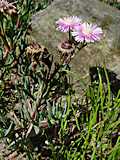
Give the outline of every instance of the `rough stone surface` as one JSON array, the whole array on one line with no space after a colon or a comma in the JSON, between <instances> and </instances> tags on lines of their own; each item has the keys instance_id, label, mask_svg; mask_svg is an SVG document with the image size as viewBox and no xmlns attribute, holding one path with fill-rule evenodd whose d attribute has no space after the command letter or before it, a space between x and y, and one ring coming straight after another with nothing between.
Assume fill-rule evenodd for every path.
<instances>
[{"instance_id":1,"label":"rough stone surface","mask_svg":"<svg viewBox=\"0 0 120 160\"><path fill-rule=\"evenodd\" d=\"M99 42L95 44L90 44L86 47L80 51L77 52L71 63L73 70L77 73L77 77L79 77L83 79L87 77L89 69L90 66L94 66L105 63L108 68L113 71L120 75L120 11L105 4L96 0L54 0L50 6L46 9L42 11L41 11L34 15L32 21L33 31L32 35L34 39L43 44L48 48L51 53L58 55L57 48L58 43L60 42L62 38L66 38L67 36L66 34L58 32L56 29L55 22L61 17L69 15L75 15L79 16L84 20L90 21L91 22L95 22L102 27L104 31L104 35L102 40Z\"/></svg>"}]
</instances>

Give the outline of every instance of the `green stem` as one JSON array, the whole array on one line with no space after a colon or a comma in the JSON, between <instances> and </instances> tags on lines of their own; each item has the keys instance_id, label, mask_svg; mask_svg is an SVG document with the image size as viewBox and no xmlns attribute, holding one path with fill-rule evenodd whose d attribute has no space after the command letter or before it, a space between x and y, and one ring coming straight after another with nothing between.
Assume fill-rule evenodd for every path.
<instances>
[{"instance_id":1,"label":"green stem","mask_svg":"<svg viewBox=\"0 0 120 160\"><path fill-rule=\"evenodd\" d=\"M70 27L69 30L69 42L71 42L71 36Z\"/></svg>"},{"instance_id":2,"label":"green stem","mask_svg":"<svg viewBox=\"0 0 120 160\"><path fill-rule=\"evenodd\" d=\"M77 50L80 50L86 46L87 46L87 43L83 42L80 47L76 47L79 49Z\"/></svg>"}]
</instances>

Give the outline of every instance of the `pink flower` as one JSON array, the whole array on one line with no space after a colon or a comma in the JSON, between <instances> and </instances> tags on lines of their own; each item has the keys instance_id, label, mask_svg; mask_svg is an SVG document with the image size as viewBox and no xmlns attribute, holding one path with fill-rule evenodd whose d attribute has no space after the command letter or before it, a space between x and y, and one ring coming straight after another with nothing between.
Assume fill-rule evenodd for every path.
<instances>
[{"instance_id":1,"label":"pink flower","mask_svg":"<svg viewBox=\"0 0 120 160\"><path fill-rule=\"evenodd\" d=\"M80 18L79 18L76 16L72 16L68 17L64 17L63 20L61 17L56 23L58 27L56 28L62 32L69 32L67 31L72 30L79 26L81 21Z\"/></svg>"},{"instance_id":2,"label":"pink flower","mask_svg":"<svg viewBox=\"0 0 120 160\"><path fill-rule=\"evenodd\" d=\"M101 28L96 25L91 24L87 23L84 23L80 25L81 26L76 27L74 31L73 30L72 35L75 39L75 41L80 42L84 42L84 41L88 43L91 42L99 41L103 33Z\"/></svg>"}]
</instances>

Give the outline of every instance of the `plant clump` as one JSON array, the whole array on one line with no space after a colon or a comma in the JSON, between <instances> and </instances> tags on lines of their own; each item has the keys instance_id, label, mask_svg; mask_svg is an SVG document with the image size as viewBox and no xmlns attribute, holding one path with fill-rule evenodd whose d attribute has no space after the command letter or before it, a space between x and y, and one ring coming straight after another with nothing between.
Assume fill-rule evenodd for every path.
<instances>
[{"instance_id":1,"label":"plant clump","mask_svg":"<svg viewBox=\"0 0 120 160\"><path fill-rule=\"evenodd\" d=\"M35 11L36 9L32 0L17 1L16 3L10 3L2 0L0 3L0 27L0 38L1 42L0 49L0 136L5 143L9 153L6 154L2 153L3 157L14 158L18 156L23 157L20 159L28 159L32 160L37 159L89 159L116 159L119 157L120 141L119 133L120 119L120 103L119 99L120 91L116 95L112 95L108 72L103 65L102 71L100 67L95 68L95 73L97 76L90 74L91 78L91 85L85 90L84 98L77 97L71 81L71 69L70 64L71 60L75 55L77 49L81 50L88 45L98 42L102 37L103 32L100 26L84 22L77 16L64 17L59 19L56 23L57 30L68 33L66 40L58 44L58 50L61 54L60 61L56 63L54 56L50 54L47 48L40 44L34 41L29 42L31 26L31 16ZM104 76L100 73L104 72Z\"/></svg>"}]
</instances>

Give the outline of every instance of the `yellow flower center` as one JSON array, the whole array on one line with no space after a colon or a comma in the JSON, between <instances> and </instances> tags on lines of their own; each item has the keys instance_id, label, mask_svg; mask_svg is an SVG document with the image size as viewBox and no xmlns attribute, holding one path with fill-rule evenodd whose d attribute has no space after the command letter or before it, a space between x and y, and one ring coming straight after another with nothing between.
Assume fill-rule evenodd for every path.
<instances>
[{"instance_id":1,"label":"yellow flower center","mask_svg":"<svg viewBox=\"0 0 120 160\"><path fill-rule=\"evenodd\" d=\"M82 30L83 34L87 35L91 34L91 28L89 26L85 26L85 28L84 26Z\"/></svg>"},{"instance_id":2,"label":"yellow flower center","mask_svg":"<svg viewBox=\"0 0 120 160\"><path fill-rule=\"evenodd\" d=\"M72 24L71 23L71 19L69 18L64 18L65 23L68 25Z\"/></svg>"}]
</instances>

